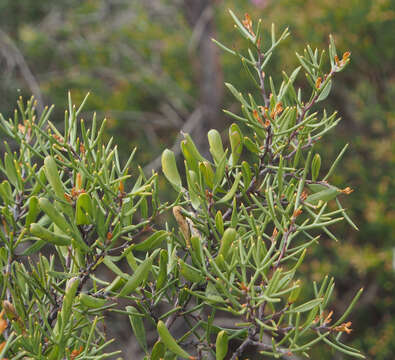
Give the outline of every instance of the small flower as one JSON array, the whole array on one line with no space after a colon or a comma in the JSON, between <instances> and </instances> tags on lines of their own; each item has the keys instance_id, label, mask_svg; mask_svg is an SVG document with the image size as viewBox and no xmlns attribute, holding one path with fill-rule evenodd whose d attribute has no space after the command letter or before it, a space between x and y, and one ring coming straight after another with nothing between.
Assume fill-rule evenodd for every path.
<instances>
[{"instance_id":1,"label":"small flower","mask_svg":"<svg viewBox=\"0 0 395 360\"><path fill-rule=\"evenodd\" d=\"M70 359L72 360L76 358L83 350L83 346L80 346L80 348L78 350L76 349L73 350L70 355Z\"/></svg>"},{"instance_id":2,"label":"small flower","mask_svg":"<svg viewBox=\"0 0 395 360\"><path fill-rule=\"evenodd\" d=\"M278 103L277 103L275 107L272 111L270 115L271 118L273 119L279 115L283 111L283 107L281 102L280 102Z\"/></svg>"},{"instance_id":3,"label":"small flower","mask_svg":"<svg viewBox=\"0 0 395 360\"><path fill-rule=\"evenodd\" d=\"M120 181L119 186L119 190L121 194L124 193L124 185L123 181Z\"/></svg>"},{"instance_id":4,"label":"small flower","mask_svg":"<svg viewBox=\"0 0 395 360\"><path fill-rule=\"evenodd\" d=\"M324 325L329 324L332 320L333 311L330 311L328 315L327 316L324 321Z\"/></svg>"},{"instance_id":5,"label":"small flower","mask_svg":"<svg viewBox=\"0 0 395 360\"><path fill-rule=\"evenodd\" d=\"M243 22L242 20L243 24L249 32L251 34L254 36L255 36L255 33L253 32L252 25L252 21L248 13L246 13Z\"/></svg>"},{"instance_id":6,"label":"small flower","mask_svg":"<svg viewBox=\"0 0 395 360\"><path fill-rule=\"evenodd\" d=\"M303 212L302 209L298 208L298 209L294 211L293 216L295 218L299 216Z\"/></svg>"},{"instance_id":7,"label":"small flower","mask_svg":"<svg viewBox=\"0 0 395 360\"><path fill-rule=\"evenodd\" d=\"M253 115L256 120L262 125L265 126L265 125L262 119L257 110L253 110Z\"/></svg>"},{"instance_id":8,"label":"small flower","mask_svg":"<svg viewBox=\"0 0 395 360\"><path fill-rule=\"evenodd\" d=\"M85 155L85 147L83 143L81 143L80 146L80 151L82 155Z\"/></svg>"},{"instance_id":9,"label":"small flower","mask_svg":"<svg viewBox=\"0 0 395 360\"><path fill-rule=\"evenodd\" d=\"M344 188L346 189L341 190L341 192L347 195L351 194L354 190L349 187Z\"/></svg>"},{"instance_id":10,"label":"small flower","mask_svg":"<svg viewBox=\"0 0 395 360\"><path fill-rule=\"evenodd\" d=\"M352 53L348 51L344 53L342 59L343 63L344 62L350 57L351 54Z\"/></svg>"},{"instance_id":11,"label":"small flower","mask_svg":"<svg viewBox=\"0 0 395 360\"><path fill-rule=\"evenodd\" d=\"M243 283L245 282L241 282L240 285L240 289L244 292L248 292L249 290L249 288Z\"/></svg>"},{"instance_id":12,"label":"small flower","mask_svg":"<svg viewBox=\"0 0 395 360\"><path fill-rule=\"evenodd\" d=\"M338 332L347 332L345 333L350 334L352 331L351 327L352 323L351 320L350 322L344 323L343 323L340 325L335 327L334 330Z\"/></svg>"}]
</instances>

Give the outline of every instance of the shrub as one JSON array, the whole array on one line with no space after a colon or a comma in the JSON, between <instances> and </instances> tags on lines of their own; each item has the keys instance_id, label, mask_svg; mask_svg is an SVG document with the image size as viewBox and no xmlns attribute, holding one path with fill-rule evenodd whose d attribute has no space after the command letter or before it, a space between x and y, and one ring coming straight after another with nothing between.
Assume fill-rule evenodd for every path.
<instances>
[{"instance_id":1,"label":"shrub","mask_svg":"<svg viewBox=\"0 0 395 360\"><path fill-rule=\"evenodd\" d=\"M325 53L307 47L303 55L297 55L301 65L289 75L283 73L284 80L278 89L264 70L274 50L289 34L287 28L278 38L273 26L271 40L261 39L262 21L255 27L247 14L242 22L231 14L249 50L245 54L217 43L223 49L240 58L244 68L262 94L260 100L240 93L233 85L226 85L241 104L241 115L225 112L237 121L229 127L229 147L224 148L220 134L215 129L207 133L212 161L202 157L188 133L180 144L186 172L181 177L173 151L165 150L162 156L162 172L178 194L173 203L163 203L159 196L158 175L147 176L133 164L134 151L124 165L120 163L117 148L111 139L105 144L103 138L105 121L98 127L95 116L89 129L79 116L85 101L76 109L69 95L69 108L65 113L64 129L60 131L49 120L52 108L46 108L40 117L36 117L34 100L20 101L13 120L0 119L0 128L13 143L5 143L6 149L0 168L6 179L0 184L1 220L2 311L0 316L1 348L0 357L34 359L100 359L116 356L119 352L104 352L110 341L105 336L104 315L109 312L119 312L129 317L132 330L147 359L173 359L242 358L250 346L256 347L263 358L300 354L307 356L310 348L321 341L338 351L357 358L365 358L359 351L343 344L341 336L351 331L351 323L347 318L362 290L358 292L345 312L332 321L330 302L335 280L325 277L320 284L313 283L314 295L313 299L303 300L299 297L303 284L296 274L309 248L318 242L322 233L335 238L328 226L345 219L355 228L339 201L339 196L353 192L349 187L341 190L328 182L345 150L341 152L326 175L320 174L321 158L314 150L314 144L340 121L336 114L312 112L314 106L328 97L334 76L348 64L350 54L346 53L339 59L332 38L329 47L329 70L326 65ZM292 85L302 68L312 91L307 97ZM170 209L177 223L176 231L159 220ZM157 341L151 346L145 333L149 323L157 328ZM177 321L188 327L177 341L171 331ZM100 268L105 268L113 274L111 281L106 278Z\"/></svg>"}]
</instances>

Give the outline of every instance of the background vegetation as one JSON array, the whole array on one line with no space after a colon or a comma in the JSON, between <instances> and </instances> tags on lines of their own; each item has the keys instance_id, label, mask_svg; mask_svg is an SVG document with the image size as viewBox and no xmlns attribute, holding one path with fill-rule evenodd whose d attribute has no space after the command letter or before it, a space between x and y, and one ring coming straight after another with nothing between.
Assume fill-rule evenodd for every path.
<instances>
[{"instance_id":1,"label":"background vegetation","mask_svg":"<svg viewBox=\"0 0 395 360\"><path fill-rule=\"evenodd\" d=\"M218 51L211 43L212 36L237 48L239 39L225 10L230 7L239 13L249 12L254 18L261 17L266 25L274 22L279 29L289 25L292 36L272 60L267 72L279 74L296 66L293 51L301 52L306 41L314 47L326 48L330 32L334 35L340 53L348 50L352 52L352 62L347 71L337 78L329 102L333 108L338 108L343 120L337 130L325 140L321 150L332 160L347 141L352 143L342 162L337 181L341 184L347 183L355 189L354 194L346 199L350 213L360 228L358 233L347 227L336 230L343 235L339 243L323 238L315 253L310 253L303 270L307 278L318 279L326 272L337 278L335 312L342 312L357 289L364 287L365 291L354 312L353 334L354 344L373 359L391 359L395 349L395 320L392 315L395 310L395 275L392 263L394 225L394 170L393 161L395 76L394 72L393 35L395 28L395 4L389 0L310 1L288 0L219 1L201 0L91 0L82 2L74 0L43 1L23 0L3 0L0 5L0 111L5 115L11 115L17 98L21 95L28 97L33 93L41 105L54 103L57 109L53 118L62 121L67 89L71 89L75 103L83 99L87 91L92 91L83 116L90 120L90 110L108 118L107 137L116 136L121 156L126 158L135 145L139 148L137 161L147 164L146 171L159 166L159 161L150 162L165 148L177 143L180 129L192 133L203 153L206 149L205 136L208 129L213 127L222 130L231 120L221 112L221 108L238 110L233 97L224 90L223 81L237 83L242 90L248 90L249 81L239 63L231 57ZM124 336L125 350L133 354L134 348L128 336ZM333 359L332 354L326 354L318 349L317 353L324 359ZM121 324L117 330L120 339L123 330Z\"/></svg>"}]
</instances>

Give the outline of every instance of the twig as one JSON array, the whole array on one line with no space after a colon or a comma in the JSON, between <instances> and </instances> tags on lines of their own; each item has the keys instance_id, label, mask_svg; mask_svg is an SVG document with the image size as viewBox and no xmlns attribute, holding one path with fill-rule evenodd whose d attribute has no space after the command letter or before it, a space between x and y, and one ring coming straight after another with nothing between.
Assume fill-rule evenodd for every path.
<instances>
[{"instance_id":1,"label":"twig","mask_svg":"<svg viewBox=\"0 0 395 360\"><path fill-rule=\"evenodd\" d=\"M18 48L15 43L4 31L0 29L0 49L2 49L4 56L11 56L14 60L20 71L22 76L26 82L32 93L37 101L37 107L40 114L43 112L44 108L43 103L43 99L39 84L34 76L25 60L24 56ZM4 51L4 50L8 48L9 52Z\"/></svg>"}]
</instances>

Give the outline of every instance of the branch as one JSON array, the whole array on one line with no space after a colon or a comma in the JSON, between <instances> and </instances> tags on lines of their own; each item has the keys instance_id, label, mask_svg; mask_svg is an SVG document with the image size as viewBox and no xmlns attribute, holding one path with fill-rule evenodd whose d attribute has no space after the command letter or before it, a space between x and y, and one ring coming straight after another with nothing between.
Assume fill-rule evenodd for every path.
<instances>
[{"instance_id":1,"label":"branch","mask_svg":"<svg viewBox=\"0 0 395 360\"><path fill-rule=\"evenodd\" d=\"M43 103L43 99L39 84L34 76L25 60L24 56L18 48L15 43L4 31L0 29L0 49L3 50L4 57L11 57L13 58L29 88L32 93L37 101L37 106L39 113L42 113L44 109Z\"/></svg>"}]
</instances>

